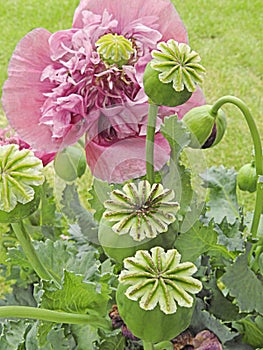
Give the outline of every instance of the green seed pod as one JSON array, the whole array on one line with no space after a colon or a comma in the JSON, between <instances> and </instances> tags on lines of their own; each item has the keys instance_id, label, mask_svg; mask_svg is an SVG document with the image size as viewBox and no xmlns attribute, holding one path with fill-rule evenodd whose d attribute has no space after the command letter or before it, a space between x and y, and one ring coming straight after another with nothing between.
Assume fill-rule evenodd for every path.
<instances>
[{"instance_id":1,"label":"green seed pod","mask_svg":"<svg viewBox=\"0 0 263 350\"><path fill-rule=\"evenodd\" d=\"M57 175L62 179L69 182L74 181L77 177L81 177L84 173L86 169L86 159L84 151L79 144L77 144L68 147L62 151L57 153L54 162L54 168Z\"/></svg>"},{"instance_id":2,"label":"green seed pod","mask_svg":"<svg viewBox=\"0 0 263 350\"><path fill-rule=\"evenodd\" d=\"M220 109L215 116L211 112L212 105L205 105L196 107L187 112L183 118L183 122L191 133L191 143L188 145L193 148L207 148L212 147L219 143L223 137L226 129L226 117L224 112Z\"/></svg>"},{"instance_id":3,"label":"green seed pod","mask_svg":"<svg viewBox=\"0 0 263 350\"><path fill-rule=\"evenodd\" d=\"M42 173L43 166L42 161L35 157L33 152L27 149L19 150L19 146L14 144L9 144L0 147L0 222L17 222L30 215L37 209L39 202L39 196L37 188L42 185L44 181L44 177Z\"/></svg>"},{"instance_id":4,"label":"green seed pod","mask_svg":"<svg viewBox=\"0 0 263 350\"><path fill-rule=\"evenodd\" d=\"M172 247L176 237L176 234L172 228L173 227L169 227L168 231L160 234L156 237L152 239L147 238L142 241L135 241L128 233L124 234L119 234L114 232L112 228L113 224L104 218L102 218L100 222L98 237L100 243L106 255L113 259L118 263L122 263L124 258L134 255L136 251L145 249L149 249L155 246L161 246L167 249Z\"/></svg>"},{"instance_id":5,"label":"green seed pod","mask_svg":"<svg viewBox=\"0 0 263 350\"><path fill-rule=\"evenodd\" d=\"M0 222L3 223L15 223L20 221L34 213L38 208L39 207L40 199L40 194L41 190L37 187L34 187L34 191L35 191L33 200L25 204L18 203L14 209L9 212L6 212L2 210L0 210Z\"/></svg>"},{"instance_id":6,"label":"green seed pod","mask_svg":"<svg viewBox=\"0 0 263 350\"><path fill-rule=\"evenodd\" d=\"M146 180L142 180L137 183L126 183L121 190L117 189L112 191L109 199L105 201L104 205L106 209L100 224L99 231L99 240L107 255L119 262L125 258L132 255L139 249L148 249L158 245L162 246L166 248L171 248L176 236L174 231L170 224L174 223L176 219L175 215L180 205L172 199L174 199L174 192L169 189L165 189L159 182L152 185Z\"/></svg>"},{"instance_id":7,"label":"green seed pod","mask_svg":"<svg viewBox=\"0 0 263 350\"><path fill-rule=\"evenodd\" d=\"M156 246L149 251L143 250L137 251L134 257L129 257L125 259L123 264L124 268L119 275L119 280L120 284L117 289L117 293L116 298L119 312L125 323L132 333L139 338L152 343L169 340L175 337L189 326L194 308L195 299L194 294L198 293L202 288L202 283L191 276L198 270L192 262L180 262L181 256L176 249L172 249L165 251L162 247Z\"/></svg>"},{"instance_id":8,"label":"green seed pod","mask_svg":"<svg viewBox=\"0 0 263 350\"><path fill-rule=\"evenodd\" d=\"M157 46L157 50L153 50L151 54L154 59L147 65L143 79L145 92L152 102L158 105L170 106L171 107L181 105L187 101L195 90L197 84L202 83L205 71L204 67L199 63L201 59L197 52L191 50L191 49L186 43L179 43L172 39L171 39L166 42L160 42Z\"/></svg>"},{"instance_id":9,"label":"green seed pod","mask_svg":"<svg viewBox=\"0 0 263 350\"><path fill-rule=\"evenodd\" d=\"M247 191L251 193L255 192L257 188L257 178L256 169L254 164L253 162L251 163L246 164L239 169L237 176L237 182L239 189L243 191Z\"/></svg>"},{"instance_id":10,"label":"green seed pod","mask_svg":"<svg viewBox=\"0 0 263 350\"><path fill-rule=\"evenodd\" d=\"M173 339L187 328L190 324L195 304L194 302L192 308L178 307L176 313L167 315L162 312L158 306L152 310L144 310L140 307L138 302L129 299L125 294L128 288L128 286L121 284L118 285L116 297L119 313L130 331L137 337L145 341L156 343Z\"/></svg>"},{"instance_id":11,"label":"green seed pod","mask_svg":"<svg viewBox=\"0 0 263 350\"><path fill-rule=\"evenodd\" d=\"M143 80L145 94L149 97L151 101L157 105L167 106L172 107L180 105L184 103L191 97L192 93L185 88L181 91L176 91L174 90L172 82L168 83L162 83L159 79L159 72L151 67L151 63L148 63L145 70Z\"/></svg>"}]
</instances>

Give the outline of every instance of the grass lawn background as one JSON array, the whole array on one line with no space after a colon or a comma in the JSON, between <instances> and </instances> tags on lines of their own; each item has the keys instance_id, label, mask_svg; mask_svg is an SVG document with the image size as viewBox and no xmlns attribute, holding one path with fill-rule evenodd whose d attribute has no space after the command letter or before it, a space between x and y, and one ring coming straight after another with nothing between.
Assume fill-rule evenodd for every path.
<instances>
[{"instance_id":1,"label":"grass lawn background","mask_svg":"<svg viewBox=\"0 0 263 350\"><path fill-rule=\"evenodd\" d=\"M207 71L203 89L209 104L213 103L216 99L224 95L234 95L245 101L255 118L261 134L263 136L263 66L262 62L263 52L263 21L262 0L173 0L177 10L183 20L188 31L191 48L198 52L202 58L202 62ZM3 83L7 77L7 70L8 62L17 43L27 32L37 27L44 27L52 32L61 29L68 29L71 25L74 12L79 0L0 0L0 94ZM239 111L233 106L227 105L224 109L228 116L228 129L223 141L213 149L205 150L205 156L208 166L224 164L227 168L233 167L237 170L245 163L251 161L252 141L244 119ZM247 195L242 193L240 196L242 203L249 207L253 206L254 195Z\"/></svg>"}]
</instances>

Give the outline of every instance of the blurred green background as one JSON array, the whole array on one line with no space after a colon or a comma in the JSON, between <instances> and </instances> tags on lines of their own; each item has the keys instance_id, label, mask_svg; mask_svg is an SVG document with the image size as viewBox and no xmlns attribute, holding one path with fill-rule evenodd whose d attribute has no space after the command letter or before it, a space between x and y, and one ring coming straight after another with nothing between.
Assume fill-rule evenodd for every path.
<instances>
[{"instance_id":1,"label":"blurred green background","mask_svg":"<svg viewBox=\"0 0 263 350\"><path fill-rule=\"evenodd\" d=\"M208 71L202 88L209 104L213 103L216 99L224 95L235 95L246 102L257 122L261 135L263 134L263 120L262 116L263 108L263 66L262 62L263 54L263 7L262 0L220 0L216 1L210 0L172 0L175 6L184 22L189 34L190 46L199 53L202 58L202 62ZM74 11L79 2L78 0L0 0L0 93L4 81L7 77L7 68L9 60L17 42L29 31L36 27L44 27L52 32L61 29L65 29L71 26ZM233 106L227 105L224 109L228 116L228 126L227 133L222 142L213 149L206 150L204 153L208 166L223 164L227 167L233 167L237 170L245 163L250 162L253 147L250 135L244 119L239 111ZM241 193L240 197L241 203L249 207L253 205L254 195Z\"/></svg>"}]
</instances>

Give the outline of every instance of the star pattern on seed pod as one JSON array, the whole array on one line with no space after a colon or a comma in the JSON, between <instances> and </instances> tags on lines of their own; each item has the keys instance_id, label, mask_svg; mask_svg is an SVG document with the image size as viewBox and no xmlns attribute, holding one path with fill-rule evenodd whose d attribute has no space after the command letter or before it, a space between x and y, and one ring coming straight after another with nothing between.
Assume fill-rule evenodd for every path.
<instances>
[{"instance_id":1,"label":"star pattern on seed pod","mask_svg":"<svg viewBox=\"0 0 263 350\"><path fill-rule=\"evenodd\" d=\"M40 186L44 181L44 176L42 173L43 166L41 160L34 156L34 153L28 149L19 150L19 146L15 144L0 146L0 210L8 212L14 209L17 203L25 204L33 200L35 192L33 186Z\"/></svg>"},{"instance_id":2,"label":"star pattern on seed pod","mask_svg":"<svg viewBox=\"0 0 263 350\"><path fill-rule=\"evenodd\" d=\"M167 43L162 42L157 45L158 50L153 50L152 55L153 59L151 63L152 68L160 72L159 77L161 82L166 84L172 82L174 90L179 92L185 88L190 92L195 91L196 85L202 83L205 69L200 63L201 59L198 53L194 51L185 43L179 43L171 38Z\"/></svg>"},{"instance_id":3,"label":"star pattern on seed pod","mask_svg":"<svg viewBox=\"0 0 263 350\"><path fill-rule=\"evenodd\" d=\"M130 284L126 291L125 295L132 300L138 301L141 308L145 310L153 310L159 304L160 310L167 314L172 314L176 312L177 306L190 308L193 305L194 299L192 295L198 293L202 288L202 283L191 276L197 271L196 266L190 262L180 263L181 256L176 249L172 249L165 252L162 247L154 247L150 251L141 250L136 252L135 257L129 257L124 260L124 270L121 271L119 278L120 283Z\"/></svg>"},{"instance_id":4,"label":"star pattern on seed pod","mask_svg":"<svg viewBox=\"0 0 263 350\"><path fill-rule=\"evenodd\" d=\"M96 43L98 53L102 56L105 61L111 63L115 63L117 64L122 62L122 64L128 63L129 60L134 52L134 50L131 41L125 38L124 36L110 33L101 37Z\"/></svg>"},{"instance_id":5,"label":"star pattern on seed pod","mask_svg":"<svg viewBox=\"0 0 263 350\"><path fill-rule=\"evenodd\" d=\"M160 233L168 231L168 225L176 220L175 214L178 209L179 205L177 202L172 201L174 197L174 193L172 190L163 188L162 184L158 183L152 185L146 180L144 180L139 182L137 187L134 183L129 183L125 184L121 191L117 189L111 192L110 197L111 198L104 203L106 210L104 213L104 217L111 222L116 222L112 227L113 231L119 234L124 234L129 233L132 238L136 241L140 241L146 238L154 238Z\"/></svg>"}]
</instances>

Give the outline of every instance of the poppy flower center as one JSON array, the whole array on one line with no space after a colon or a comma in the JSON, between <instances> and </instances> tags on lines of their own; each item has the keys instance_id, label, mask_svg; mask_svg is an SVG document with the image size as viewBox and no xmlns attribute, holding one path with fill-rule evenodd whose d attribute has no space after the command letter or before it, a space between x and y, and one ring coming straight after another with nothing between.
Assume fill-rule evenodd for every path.
<instances>
[{"instance_id":1,"label":"poppy flower center","mask_svg":"<svg viewBox=\"0 0 263 350\"><path fill-rule=\"evenodd\" d=\"M102 36L96 43L97 51L100 55L104 62L110 64L116 64L120 67L128 63L134 52L134 49L131 41L125 38L124 36L110 33Z\"/></svg>"}]
</instances>

